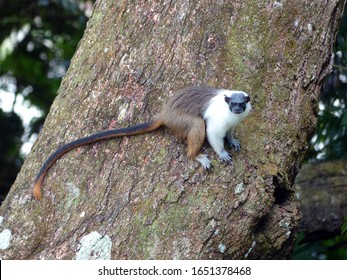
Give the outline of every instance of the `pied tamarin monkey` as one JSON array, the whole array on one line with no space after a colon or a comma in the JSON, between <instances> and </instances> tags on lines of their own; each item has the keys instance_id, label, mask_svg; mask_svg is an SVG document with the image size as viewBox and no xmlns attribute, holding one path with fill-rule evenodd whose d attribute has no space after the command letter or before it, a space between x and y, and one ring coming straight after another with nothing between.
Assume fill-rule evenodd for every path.
<instances>
[{"instance_id":1,"label":"pied tamarin monkey","mask_svg":"<svg viewBox=\"0 0 347 280\"><path fill-rule=\"evenodd\" d=\"M33 190L33 194L36 199L42 199L41 187L45 176L50 167L62 156L69 151L80 146L90 144L98 141L117 137L135 135L146 133L157 129L162 126L166 126L180 138L186 139L188 156L197 160L206 169L211 168L211 163L206 154L199 153L202 147L206 136L213 150L217 153L221 160L227 162L231 161L231 157L224 147L224 139L226 138L230 145L238 151L241 147L240 142L234 138L234 129L249 113L251 109L250 98L245 92L211 88L212 87L190 87L180 90L173 95L164 106L161 112L148 122L129 127L105 131L78 139L60 147L46 160L39 172L35 180Z\"/></svg>"}]
</instances>

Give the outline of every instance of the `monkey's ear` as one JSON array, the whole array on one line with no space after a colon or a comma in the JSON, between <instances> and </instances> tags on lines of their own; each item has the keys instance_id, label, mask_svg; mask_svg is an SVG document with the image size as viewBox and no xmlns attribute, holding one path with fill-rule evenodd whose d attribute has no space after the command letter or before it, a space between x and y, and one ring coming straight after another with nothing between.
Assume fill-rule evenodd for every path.
<instances>
[{"instance_id":1,"label":"monkey's ear","mask_svg":"<svg viewBox=\"0 0 347 280\"><path fill-rule=\"evenodd\" d=\"M224 98L225 101L228 105L230 101L230 97L229 97L225 95Z\"/></svg>"},{"instance_id":2,"label":"monkey's ear","mask_svg":"<svg viewBox=\"0 0 347 280\"><path fill-rule=\"evenodd\" d=\"M250 100L250 96L247 95L245 98L245 103L248 103Z\"/></svg>"}]
</instances>

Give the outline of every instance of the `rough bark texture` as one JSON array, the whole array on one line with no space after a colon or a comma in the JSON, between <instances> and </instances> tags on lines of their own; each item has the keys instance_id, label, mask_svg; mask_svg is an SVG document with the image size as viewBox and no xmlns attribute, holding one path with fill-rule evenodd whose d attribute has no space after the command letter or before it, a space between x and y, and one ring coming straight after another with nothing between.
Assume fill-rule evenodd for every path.
<instances>
[{"instance_id":1,"label":"rough bark texture","mask_svg":"<svg viewBox=\"0 0 347 280\"><path fill-rule=\"evenodd\" d=\"M327 71L337 28L344 4L343 0L289 1L240 0L236 1L168 1L119 1L101 0L96 2L94 12L37 142L27 159L11 191L1 209L2 216L1 233L9 242L2 246L1 259L19 258L72 259L90 258L159 259L244 259L285 258L291 251L300 218L299 205L292 186L316 120L316 108L321 81ZM39 202L33 200L30 188L36 173L49 154L62 144L96 131L135 124L149 119L159 111L164 100L176 90L192 84L243 90L250 93L254 111L237 132L244 149L234 156L234 164L227 166L220 163L210 149L206 146L215 168L211 173L205 172L199 165L186 157L184 144L164 130L141 136L114 140L75 150L64 157L51 169L44 183L44 199Z\"/></svg>"},{"instance_id":2,"label":"rough bark texture","mask_svg":"<svg viewBox=\"0 0 347 280\"><path fill-rule=\"evenodd\" d=\"M324 163L306 164L302 167L295 181L294 187L301 204L302 216L303 216L300 229L310 235L310 238L320 238L337 233L341 228L344 219L347 215L347 160L339 160Z\"/></svg>"}]
</instances>

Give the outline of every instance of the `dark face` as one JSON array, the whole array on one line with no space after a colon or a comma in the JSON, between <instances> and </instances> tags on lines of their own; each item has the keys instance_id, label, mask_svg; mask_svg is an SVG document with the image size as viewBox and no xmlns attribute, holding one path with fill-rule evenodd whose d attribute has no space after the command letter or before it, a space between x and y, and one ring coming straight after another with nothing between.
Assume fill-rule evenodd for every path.
<instances>
[{"instance_id":1,"label":"dark face","mask_svg":"<svg viewBox=\"0 0 347 280\"><path fill-rule=\"evenodd\" d=\"M232 113L236 114L240 114L244 112L246 109L246 104L250 101L250 97L249 96L242 93L234 93L229 97L225 96L225 100L229 107L229 109Z\"/></svg>"}]
</instances>

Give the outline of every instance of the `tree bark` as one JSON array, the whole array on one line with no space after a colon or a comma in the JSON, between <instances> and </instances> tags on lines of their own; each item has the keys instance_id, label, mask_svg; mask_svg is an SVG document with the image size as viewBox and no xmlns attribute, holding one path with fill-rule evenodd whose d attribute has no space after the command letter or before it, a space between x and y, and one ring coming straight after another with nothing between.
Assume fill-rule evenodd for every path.
<instances>
[{"instance_id":1,"label":"tree bark","mask_svg":"<svg viewBox=\"0 0 347 280\"><path fill-rule=\"evenodd\" d=\"M120 1L100 0L95 3L95 9L35 146L26 161L1 209L2 216L1 235L8 241L1 251L1 258L6 259L97 259L250 259L286 258L292 249L300 218L299 204L292 185L316 121L316 110L321 81L329 69L329 63L337 29L344 5L343 0L291 1L207 1L168 1ZM213 172L206 172L195 162L187 158L184 144L165 129L145 135L118 139L80 148L69 153L52 167L44 183L44 199L38 203L31 197L31 183L45 159L59 146L72 140L101 130L132 125L148 120L158 112L165 99L175 91L189 85L207 85L250 92L254 110L237 131L244 149L233 157L233 164L226 166L218 161L216 156L206 144L206 148L214 166Z\"/></svg>"},{"instance_id":2,"label":"tree bark","mask_svg":"<svg viewBox=\"0 0 347 280\"><path fill-rule=\"evenodd\" d=\"M306 164L302 167L296 179L294 186L295 190L300 201L303 219L301 223L300 230L304 231L310 239L317 239L327 237L336 234L340 231L344 219L347 215L347 160L337 160L323 163Z\"/></svg>"}]
</instances>

